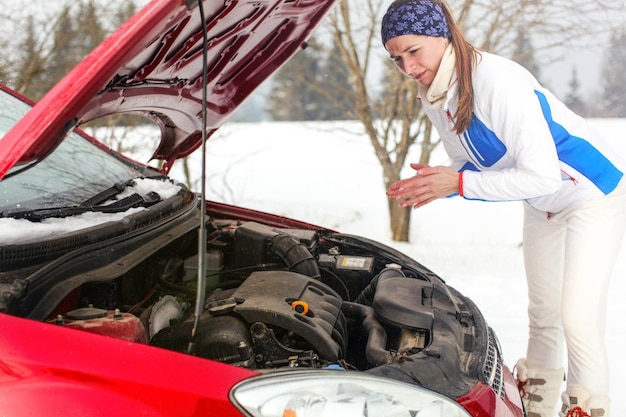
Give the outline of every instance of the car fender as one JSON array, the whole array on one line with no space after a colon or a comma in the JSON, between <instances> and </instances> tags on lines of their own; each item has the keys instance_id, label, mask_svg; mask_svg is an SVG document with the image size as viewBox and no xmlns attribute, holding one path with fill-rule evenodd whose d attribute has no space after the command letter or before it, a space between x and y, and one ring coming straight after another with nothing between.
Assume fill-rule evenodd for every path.
<instances>
[{"instance_id":1,"label":"car fender","mask_svg":"<svg viewBox=\"0 0 626 417\"><path fill-rule=\"evenodd\" d=\"M0 314L0 330L3 336L0 345L0 408L3 417L19 417L52 415L69 417L110 415L125 416L242 416L229 400L231 386L244 379L257 374L255 372L138 343L129 342L74 329Z\"/></svg>"}]
</instances>

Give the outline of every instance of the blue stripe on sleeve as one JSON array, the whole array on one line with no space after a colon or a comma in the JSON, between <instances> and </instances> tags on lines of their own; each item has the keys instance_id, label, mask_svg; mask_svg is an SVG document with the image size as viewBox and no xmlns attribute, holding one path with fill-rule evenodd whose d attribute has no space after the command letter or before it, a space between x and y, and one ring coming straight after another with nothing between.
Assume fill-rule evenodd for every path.
<instances>
[{"instance_id":1,"label":"blue stripe on sleeve","mask_svg":"<svg viewBox=\"0 0 626 417\"><path fill-rule=\"evenodd\" d=\"M485 167L491 167L503 157L506 153L507 149L503 142L498 138L496 134L492 131L481 121L473 113L471 122L467 130L463 135L465 140L466 145L471 153L479 164Z\"/></svg>"},{"instance_id":2,"label":"blue stripe on sleeve","mask_svg":"<svg viewBox=\"0 0 626 417\"><path fill-rule=\"evenodd\" d=\"M459 171L459 172L468 170L469 171L474 171L478 172L480 171L475 165L470 162L466 162L463 166Z\"/></svg>"},{"instance_id":3,"label":"blue stripe on sleeve","mask_svg":"<svg viewBox=\"0 0 626 417\"><path fill-rule=\"evenodd\" d=\"M559 159L579 172L595 184L604 194L608 194L615 189L624 174L597 149L584 139L571 135L564 127L557 123L552 118L551 109L545 95L538 91L534 91L538 97L545 118L548 123L550 131L555 142Z\"/></svg>"}]
</instances>

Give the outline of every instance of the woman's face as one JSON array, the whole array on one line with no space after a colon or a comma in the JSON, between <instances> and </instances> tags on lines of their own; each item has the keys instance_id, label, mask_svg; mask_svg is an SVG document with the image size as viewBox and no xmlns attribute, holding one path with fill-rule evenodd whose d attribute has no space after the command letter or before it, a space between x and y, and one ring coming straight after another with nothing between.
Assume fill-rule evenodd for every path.
<instances>
[{"instance_id":1,"label":"woman's face","mask_svg":"<svg viewBox=\"0 0 626 417\"><path fill-rule=\"evenodd\" d=\"M426 87L430 86L437 72L445 50L449 42L447 38L422 35L407 34L398 36L387 41L385 46L398 67L403 73L419 82L422 86Z\"/></svg>"}]
</instances>

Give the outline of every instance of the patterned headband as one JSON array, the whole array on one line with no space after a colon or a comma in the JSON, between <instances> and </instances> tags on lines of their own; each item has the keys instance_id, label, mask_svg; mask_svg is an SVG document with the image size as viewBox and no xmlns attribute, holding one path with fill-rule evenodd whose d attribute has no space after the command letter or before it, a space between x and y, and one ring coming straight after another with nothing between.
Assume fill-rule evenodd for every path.
<instances>
[{"instance_id":1,"label":"patterned headband","mask_svg":"<svg viewBox=\"0 0 626 417\"><path fill-rule=\"evenodd\" d=\"M383 45L389 40L397 36L409 34L423 35L450 38L450 33L443 10L439 5L427 0L412 0L397 4L395 3L390 6L382 20L381 32Z\"/></svg>"}]
</instances>

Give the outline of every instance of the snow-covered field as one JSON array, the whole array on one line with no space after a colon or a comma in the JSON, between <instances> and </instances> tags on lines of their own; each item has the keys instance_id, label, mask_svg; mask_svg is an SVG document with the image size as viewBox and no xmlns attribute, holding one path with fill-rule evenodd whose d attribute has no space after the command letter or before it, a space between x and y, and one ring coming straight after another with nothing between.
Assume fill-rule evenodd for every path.
<instances>
[{"instance_id":1,"label":"snow-covered field","mask_svg":"<svg viewBox=\"0 0 626 417\"><path fill-rule=\"evenodd\" d=\"M207 144L207 198L268 211L351 233L363 235L386 243L410 255L443 277L448 283L474 300L498 335L507 361L511 366L525 354L527 325L526 310L527 297L523 267L521 241L522 203L495 203L475 202L454 198L437 201L413 213L410 232L411 243L393 243L389 238L387 203L380 168L368 140L354 123L265 123L225 125ZM612 280L608 310L607 340L612 368L612 416L626 416L626 405L620 398L626 390L626 362L623 358L626 347L626 302L626 245L624 245ZM593 120L595 126L613 140L626 157L626 119ZM200 175L199 152L191 156L195 177ZM440 149L431 162L446 163L446 156ZM174 165L173 176L182 179L181 164Z\"/></svg>"}]
</instances>

